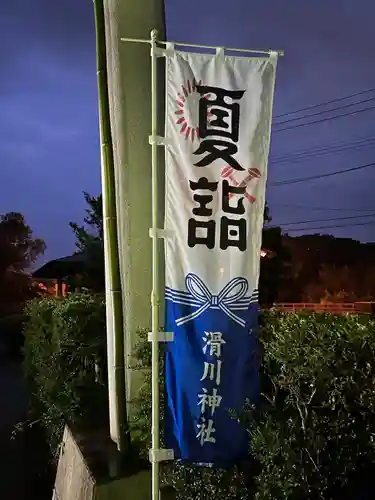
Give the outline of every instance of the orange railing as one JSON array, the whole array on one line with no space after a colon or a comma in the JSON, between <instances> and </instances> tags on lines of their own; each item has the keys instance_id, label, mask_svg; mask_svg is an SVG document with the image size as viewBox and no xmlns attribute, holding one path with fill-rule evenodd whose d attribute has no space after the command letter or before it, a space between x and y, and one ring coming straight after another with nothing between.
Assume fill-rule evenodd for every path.
<instances>
[{"instance_id":1,"label":"orange railing","mask_svg":"<svg viewBox=\"0 0 375 500\"><path fill-rule=\"evenodd\" d=\"M276 303L274 307L278 310L286 312L311 311L315 312L339 314L350 313L354 314L363 313L372 313L372 302L353 302L351 303Z\"/></svg>"}]
</instances>

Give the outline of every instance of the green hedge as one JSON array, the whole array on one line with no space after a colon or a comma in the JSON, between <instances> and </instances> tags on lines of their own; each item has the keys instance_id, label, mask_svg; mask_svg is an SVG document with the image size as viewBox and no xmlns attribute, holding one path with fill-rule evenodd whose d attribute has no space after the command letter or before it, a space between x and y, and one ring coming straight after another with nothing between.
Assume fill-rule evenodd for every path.
<instances>
[{"instance_id":1,"label":"green hedge","mask_svg":"<svg viewBox=\"0 0 375 500\"><path fill-rule=\"evenodd\" d=\"M61 299L55 298L36 299L29 303L26 309L26 320L24 330L25 341L24 350L24 368L32 393L30 421L38 420L46 430L52 450L56 452L61 439L65 421L77 428L92 428L108 421L107 383L105 369L105 350L106 346L105 327L105 304L103 298L86 294L76 294Z\"/></svg>"},{"instance_id":2,"label":"green hedge","mask_svg":"<svg viewBox=\"0 0 375 500\"><path fill-rule=\"evenodd\" d=\"M374 498L369 492L375 487L371 477L375 463L374 435L375 427L375 321L367 317L313 314L271 314L266 315L262 335L264 358L262 369L262 379L263 406L256 412L249 410L246 415L249 427L252 431L251 452L260 465L260 473L256 476L257 492L256 498L260 500L283 498L291 499L346 498ZM368 484L363 481L367 476Z\"/></svg>"},{"instance_id":3,"label":"green hedge","mask_svg":"<svg viewBox=\"0 0 375 500\"><path fill-rule=\"evenodd\" d=\"M228 471L183 467L172 463L164 469L165 481L177 488L177 498L188 500L241 499L271 500L280 499L296 500L373 498L375 483L372 478L375 467L375 321L365 317L351 315L343 316L316 314L283 314L268 311L264 316L261 340L263 359L261 371L261 403L256 410L249 405L239 417L252 434L252 440L249 444L249 462ZM139 429L149 429L151 385L148 377L142 389L139 411L133 424ZM151 359L150 346L142 341L138 354L144 365L149 366ZM151 444L145 438L142 443L145 449Z\"/></svg>"},{"instance_id":4,"label":"green hedge","mask_svg":"<svg viewBox=\"0 0 375 500\"><path fill-rule=\"evenodd\" d=\"M375 321L368 317L313 314L282 314L269 311L264 317L261 339L263 358L261 370L261 402L255 410L250 404L238 417L251 433L253 439L249 445L249 460L227 471L196 467L184 467L176 463L164 464L162 481L175 487L180 500L254 499L259 500L339 500L374 498L375 485ZM65 420L77 426L87 427L102 424L107 418L108 410L105 367L105 308L102 298L88 295L74 295L63 299L46 299L32 302L27 309L27 323L25 329L25 367L34 392L34 413L38 413L49 434L52 446L57 446ZM136 412L131 427L140 453L146 455L150 445L151 379L147 374L139 396L134 402ZM136 356L141 367L150 368L151 353L145 332L140 332L141 339ZM96 373L95 365L102 367L101 379ZM162 361L159 373L164 374Z\"/></svg>"}]
</instances>

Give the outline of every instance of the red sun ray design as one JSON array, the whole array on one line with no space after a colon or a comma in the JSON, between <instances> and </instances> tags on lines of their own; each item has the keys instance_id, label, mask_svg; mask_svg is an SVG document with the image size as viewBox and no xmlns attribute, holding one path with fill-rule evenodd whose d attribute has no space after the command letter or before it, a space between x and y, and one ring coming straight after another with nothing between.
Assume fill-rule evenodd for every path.
<instances>
[{"instance_id":1,"label":"red sun ray design","mask_svg":"<svg viewBox=\"0 0 375 500\"><path fill-rule=\"evenodd\" d=\"M192 80L189 79L181 85L181 91L177 93L175 101L178 107L174 112L176 116L175 121L176 125L181 125L180 129L180 133L183 134L186 140L191 140L191 142L200 141L199 128L199 103L200 95L196 87L202 84L202 80L197 81L194 77ZM208 122L213 117L212 113L208 110L207 117ZM208 94L203 97L209 100L211 95L212 94Z\"/></svg>"}]
</instances>

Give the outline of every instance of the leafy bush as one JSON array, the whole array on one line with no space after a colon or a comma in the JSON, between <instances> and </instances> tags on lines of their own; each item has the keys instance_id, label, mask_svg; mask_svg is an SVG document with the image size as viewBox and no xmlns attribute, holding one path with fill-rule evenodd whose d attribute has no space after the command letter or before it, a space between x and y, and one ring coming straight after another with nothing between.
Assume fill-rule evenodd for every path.
<instances>
[{"instance_id":1,"label":"leafy bush","mask_svg":"<svg viewBox=\"0 0 375 500\"><path fill-rule=\"evenodd\" d=\"M249 405L241 416L243 424L247 426L252 436L249 452L249 463L228 471L189 467L173 463L164 466L164 480L175 487L178 499L245 499L268 500L285 499L292 500L339 499L370 498L375 485L371 483L375 465L374 437L375 433L375 320L354 315L340 316L316 314L284 314L270 312L265 314L261 336L263 352L261 404L255 409ZM138 409L133 424L137 429L144 429L142 444L146 450L149 446L151 395L150 377L146 377L141 393ZM149 343L143 342L139 345L138 356L144 366L149 366L151 360Z\"/></svg>"},{"instance_id":2,"label":"leafy bush","mask_svg":"<svg viewBox=\"0 0 375 500\"><path fill-rule=\"evenodd\" d=\"M26 310L24 357L24 369L32 391L31 421L37 419L46 429L51 447L56 452L62 436L63 427L66 422L78 429L83 428L87 429L107 423L108 405L105 366L105 350L106 346L105 329L105 303L101 297L84 294L78 294L59 299L50 297L35 300L29 303Z\"/></svg>"},{"instance_id":3,"label":"leafy bush","mask_svg":"<svg viewBox=\"0 0 375 500\"><path fill-rule=\"evenodd\" d=\"M351 315L342 316L315 314L279 314L270 312L265 318L262 339L264 347L264 357L262 369L262 391L264 404L255 411L251 408L245 413L252 435L251 452L261 466L260 473L256 478L257 489L256 500L297 499L365 498L365 487L360 494L363 479L375 466L374 434L375 430L375 321L368 318Z\"/></svg>"}]
</instances>

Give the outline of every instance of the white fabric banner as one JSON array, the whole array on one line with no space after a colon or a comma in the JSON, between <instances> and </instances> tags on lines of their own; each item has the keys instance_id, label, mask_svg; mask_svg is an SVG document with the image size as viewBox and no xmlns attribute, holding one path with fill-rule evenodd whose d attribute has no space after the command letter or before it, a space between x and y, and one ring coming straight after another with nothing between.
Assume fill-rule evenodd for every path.
<instances>
[{"instance_id":1,"label":"white fabric banner","mask_svg":"<svg viewBox=\"0 0 375 500\"><path fill-rule=\"evenodd\" d=\"M166 149L166 205L165 228L171 231L172 237L166 240L166 286L184 291L186 271L194 272L211 288L218 290L234 276L243 276L247 278L251 289L257 288L259 271L261 236L265 198L265 190L272 101L276 61L227 56L223 59L210 55L177 52L167 58L167 91L166 136L168 145ZM197 91L195 82L231 91L244 91L242 98L233 101L239 108L239 137L237 141L217 135L218 140L236 144L237 153L232 156L243 169L239 170L231 168L222 157L203 167L193 166L209 154L194 154L201 143L199 136L199 103L200 95ZM226 215L222 210L220 182L225 178L233 185L246 185L246 193L243 202L245 213L241 217L246 218L246 251L242 252L236 247L220 249L220 218ZM215 231L215 247L209 250L205 245L188 246L188 221L193 217L192 210L197 206L189 182L197 182L203 175L210 181L219 182L217 191L213 193L212 209L214 215L208 218L217 220ZM208 100L218 98L213 93L207 92ZM208 122L213 122L215 117L211 115L208 107ZM224 117L230 134L230 117ZM224 111L233 118L235 113L229 109ZM212 136L207 136L207 140L211 140Z\"/></svg>"},{"instance_id":2,"label":"white fabric banner","mask_svg":"<svg viewBox=\"0 0 375 500\"><path fill-rule=\"evenodd\" d=\"M277 57L262 58L232 57L219 52L215 55L168 51L166 75L166 186L165 227L167 234L165 245L166 273L166 329L175 331L175 342L167 346L167 439L178 457L199 462L216 462L236 459L241 454L243 435L233 447L223 435L228 433L227 411L220 416L219 408L224 411L232 405L239 407L250 394L241 388L249 382L243 373L248 358L243 358L243 363L235 361L244 349L249 356L254 346L246 343L256 323L261 242L273 96ZM218 399L203 400L220 402L214 409L219 419L217 423L206 415L207 409L201 398L212 390ZM222 347L215 367L206 356L209 341L213 345L213 334ZM209 369L216 369L215 388L202 385L202 378ZM240 386L234 398L225 392L226 384L232 383L235 376ZM217 377L219 367L222 373Z\"/></svg>"}]
</instances>

